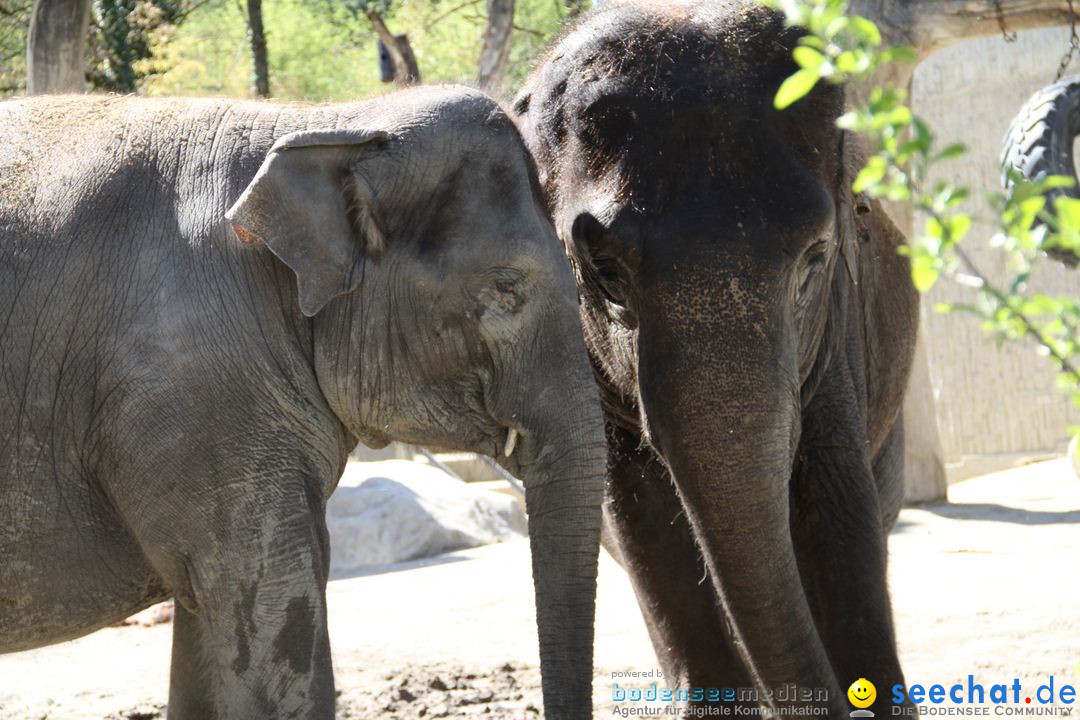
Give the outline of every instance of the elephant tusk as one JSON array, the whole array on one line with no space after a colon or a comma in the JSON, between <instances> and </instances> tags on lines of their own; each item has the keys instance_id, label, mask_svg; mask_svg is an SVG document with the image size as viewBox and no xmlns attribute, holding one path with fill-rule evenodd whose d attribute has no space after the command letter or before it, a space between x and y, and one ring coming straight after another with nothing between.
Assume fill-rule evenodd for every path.
<instances>
[{"instance_id":1,"label":"elephant tusk","mask_svg":"<svg viewBox=\"0 0 1080 720\"><path fill-rule=\"evenodd\" d=\"M517 431L511 427L508 431L503 453L504 457L510 457L513 453L516 446L518 435Z\"/></svg>"}]
</instances>

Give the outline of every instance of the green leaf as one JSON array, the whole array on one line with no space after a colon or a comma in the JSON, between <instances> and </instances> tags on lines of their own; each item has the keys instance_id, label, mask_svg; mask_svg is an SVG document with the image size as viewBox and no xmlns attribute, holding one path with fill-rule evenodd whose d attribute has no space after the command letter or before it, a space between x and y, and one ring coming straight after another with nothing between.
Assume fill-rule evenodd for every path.
<instances>
[{"instance_id":1,"label":"green leaf","mask_svg":"<svg viewBox=\"0 0 1080 720\"><path fill-rule=\"evenodd\" d=\"M815 70L803 68L786 79L781 85L774 99L774 106L778 109L784 109L805 96L812 90L819 78L819 73Z\"/></svg>"},{"instance_id":2,"label":"green leaf","mask_svg":"<svg viewBox=\"0 0 1080 720\"><path fill-rule=\"evenodd\" d=\"M861 119L859 113L855 111L849 111L839 117L836 121L836 125L842 129L853 130L858 129L861 124Z\"/></svg>"},{"instance_id":3,"label":"green leaf","mask_svg":"<svg viewBox=\"0 0 1080 720\"><path fill-rule=\"evenodd\" d=\"M1055 197L1054 205L1060 225L1060 230L1063 232L1080 230L1080 200L1064 196Z\"/></svg>"},{"instance_id":4,"label":"green leaf","mask_svg":"<svg viewBox=\"0 0 1080 720\"><path fill-rule=\"evenodd\" d=\"M957 214L948 220L947 224L949 231L949 240L953 243L960 242L970 229L972 222L971 216L965 214Z\"/></svg>"},{"instance_id":5,"label":"green leaf","mask_svg":"<svg viewBox=\"0 0 1080 720\"><path fill-rule=\"evenodd\" d=\"M927 218L924 224L924 233L927 237L939 240L945 239L945 230L943 226L937 218L931 216Z\"/></svg>"},{"instance_id":6,"label":"green leaf","mask_svg":"<svg viewBox=\"0 0 1080 720\"><path fill-rule=\"evenodd\" d=\"M966 153L967 149L966 145L960 142L956 142L949 145L932 157L932 161L944 160L958 157Z\"/></svg>"},{"instance_id":7,"label":"green leaf","mask_svg":"<svg viewBox=\"0 0 1080 720\"><path fill-rule=\"evenodd\" d=\"M848 50L837 56L835 60L835 64L838 70L842 73L849 76L861 74L870 69L872 62L871 56L866 52L862 50Z\"/></svg>"},{"instance_id":8,"label":"green leaf","mask_svg":"<svg viewBox=\"0 0 1080 720\"><path fill-rule=\"evenodd\" d=\"M911 262L911 268L912 280L915 287L920 293L926 293L933 287L939 275L939 271L933 258L926 256L915 256Z\"/></svg>"},{"instance_id":9,"label":"green leaf","mask_svg":"<svg viewBox=\"0 0 1080 720\"><path fill-rule=\"evenodd\" d=\"M889 187L885 195L887 199L893 202L906 202L911 196L910 190L903 183L895 183Z\"/></svg>"},{"instance_id":10,"label":"green leaf","mask_svg":"<svg viewBox=\"0 0 1080 720\"><path fill-rule=\"evenodd\" d=\"M873 22L861 16L853 16L849 18L851 31L858 36L868 44L875 47L881 44L882 38L879 30Z\"/></svg>"},{"instance_id":11,"label":"green leaf","mask_svg":"<svg viewBox=\"0 0 1080 720\"><path fill-rule=\"evenodd\" d=\"M1043 192L1047 190L1062 188L1071 188L1076 185L1076 181L1072 177L1061 175L1052 175L1041 179L1038 183L1039 192Z\"/></svg>"},{"instance_id":12,"label":"green leaf","mask_svg":"<svg viewBox=\"0 0 1080 720\"><path fill-rule=\"evenodd\" d=\"M914 62L918 60L918 53L913 49L906 46L895 46L883 52L881 58L883 62Z\"/></svg>"},{"instance_id":13,"label":"green leaf","mask_svg":"<svg viewBox=\"0 0 1080 720\"><path fill-rule=\"evenodd\" d=\"M866 165L859 173L854 182L852 187L853 191L857 193L865 191L881 182L888 168L887 160L880 156L875 156L870 158Z\"/></svg>"},{"instance_id":14,"label":"green leaf","mask_svg":"<svg viewBox=\"0 0 1080 720\"><path fill-rule=\"evenodd\" d=\"M810 47L800 45L793 50L793 57L797 63L803 68L816 71L826 60L825 56L820 52Z\"/></svg>"},{"instance_id":15,"label":"green leaf","mask_svg":"<svg viewBox=\"0 0 1080 720\"><path fill-rule=\"evenodd\" d=\"M851 20L852 19L842 16L832 19L827 25L823 33L825 37L830 39L834 38L850 24Z\"/></svg>"}]
</instances>

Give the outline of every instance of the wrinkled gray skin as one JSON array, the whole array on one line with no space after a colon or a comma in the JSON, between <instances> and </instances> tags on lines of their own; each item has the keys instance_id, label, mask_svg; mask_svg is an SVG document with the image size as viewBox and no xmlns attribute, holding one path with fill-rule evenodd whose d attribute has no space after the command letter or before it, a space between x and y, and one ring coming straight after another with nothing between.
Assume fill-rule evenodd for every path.
<instances>
[{"instance_id":1,"label":"wrinkled gray skin","mask_svg":"<svg viewBox=\"0 0 1080 720\"><path fill-rule=\"evenodd\" d=\"M896 253L905 241L875 201L850 191L860 160L854 139L834 126L844 106L844 89L826 84L781 113L772 104L779 84L797 70L791 56L799 34L756 0L625 2L608 4L560 42L526 84L513 106L536 161L555 221L578 273L586 338L599 373L608 428L610 476L603 518L634 587L667 681L678 687L825 689L830 717L847 718L846 688L862 676L878 686L877 716L890 713L889 688L902 682L886 578L886 537L898 514L903 493L901 405L914 343L917 303L906 259ZM794 705L761 694L762 703L776 708Z\"/></svg>"},{"instance_id":2,"label":"wrinkled gray skin","mask_svg":"<svg viewBox=\"0 0 1080 720\"><path fill-rule=\"evenodd\" d=\"M91 632L173 594L177 600L169 705L170 719L334 717L334 692L324 596L329 557L323 507L357 438L376 447L392 439L496 455L527 487L547 718L590 718L592 631L604 456L602 420L581 332L570 269L542 208L521 139L494 102L473 90L426 88L355 104L315 108L217 101L51 98L0 103L0 608L0 652L24 650ZM521 433L513 456L501 456L510 427Z\"/></svg>"}]
</instances>

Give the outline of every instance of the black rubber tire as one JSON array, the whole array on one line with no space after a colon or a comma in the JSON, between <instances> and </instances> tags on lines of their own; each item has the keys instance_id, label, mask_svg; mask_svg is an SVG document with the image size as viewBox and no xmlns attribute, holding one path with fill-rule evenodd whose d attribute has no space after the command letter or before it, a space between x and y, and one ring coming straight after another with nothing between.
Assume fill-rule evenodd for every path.
<instances>
[{"instance_id":1,"label":"black rubber tire","mask_svg":"<svg viewBox=\"0 0 1080 720\"><path fill-rule=\"evenodd\" d=\"M1002 179L1006 192L1010 192L1012 183L1008 179L1007 172L1010 168L1026 179L1037 180L1050 175L1065 175L1077 179L1073 153L1073 140L1080 132L1080 75L1072 75L1047 86L1032 96L1014 119L1004 137L1001 159ZM1054 197L1063 195L1080 199L1080 183L1071 188L1055 189L1047 192L1048 203L1052 203ZM1048 255L1071 266L1076 266L1080 258L1070 252L1049 250Z\"/></svg>"}]
</instances>

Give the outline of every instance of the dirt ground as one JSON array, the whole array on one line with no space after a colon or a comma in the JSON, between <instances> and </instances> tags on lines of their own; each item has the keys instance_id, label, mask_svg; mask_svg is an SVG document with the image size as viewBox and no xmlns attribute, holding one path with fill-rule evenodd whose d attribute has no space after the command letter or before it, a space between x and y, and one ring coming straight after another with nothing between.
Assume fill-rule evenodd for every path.
<instances>
[{"instance_id":1,"label":"dirt ground","mask_svg":"<svg viewBox=\"0 0 1080 720\"><path fill-rule=\"evenodd\" d=\"M890 576L901 655L909 685L961 682L970 674L986 685L1018 679L1032 689L1053 674L1058 684L1080 685L1080 483L1061 459L966 481L950 488L951 504L905 509L890 541ZM334 581L328 591L340 718L383 720L473 716L499 720L540 718L540 693L527 542L517 541L398 566L387 572ZM0 720L148 720L164 717L171 626L109 628L79 640L28 652L0 656ZM655 660L626 577L610 557L603 556L599 584L595 693L597 718L612 715L612 672L655 668Z\"/></svg>"}]
</instances>

